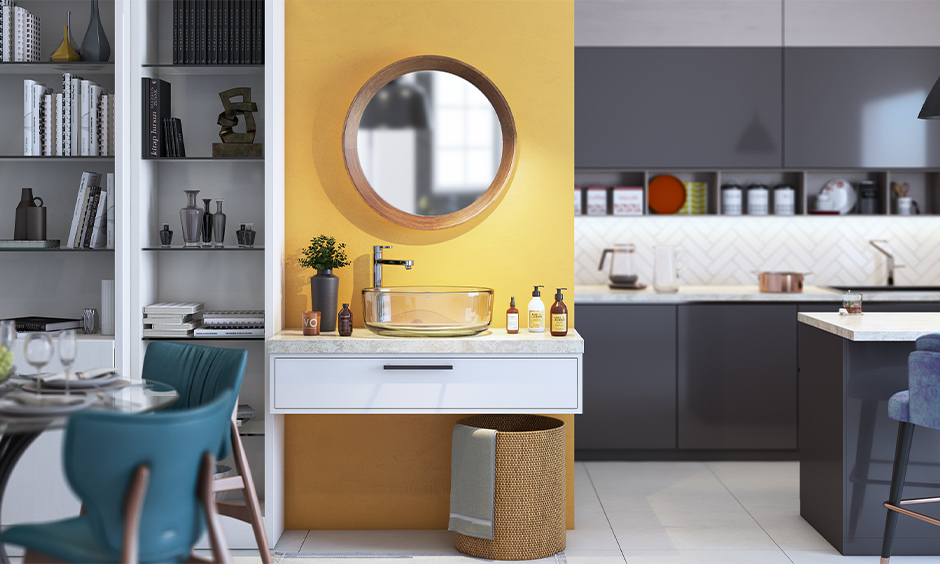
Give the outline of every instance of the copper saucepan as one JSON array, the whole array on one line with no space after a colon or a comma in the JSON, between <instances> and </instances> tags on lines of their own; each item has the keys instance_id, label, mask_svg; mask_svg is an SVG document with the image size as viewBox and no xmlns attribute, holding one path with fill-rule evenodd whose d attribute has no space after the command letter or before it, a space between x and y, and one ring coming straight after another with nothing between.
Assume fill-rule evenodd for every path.
<instances>
[{"instance_id":1,"label":"copper saucepan","mask_svg":"<svg viewBox=\"0 0 940 564\"><path fill-rule=\"evenodd\" d=\"M754 271L758 275L759 289L760 293L801 293L803 289L803 279L805 275L813 274L811 272L776 272Z\"/></svg>"}]
</instances>

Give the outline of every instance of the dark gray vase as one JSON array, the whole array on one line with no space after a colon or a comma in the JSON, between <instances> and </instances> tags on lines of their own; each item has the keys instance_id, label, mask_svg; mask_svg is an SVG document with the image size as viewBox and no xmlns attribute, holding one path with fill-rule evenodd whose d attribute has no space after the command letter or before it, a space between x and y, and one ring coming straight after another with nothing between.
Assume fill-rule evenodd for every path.
<instances>
[{"instance_id":1,"label":"dark gray vase","mask_svg":"<svg viewBox=\"0 0 940 564\"><path fill-rule=\"evenodd\" d=\"M337 317L338 291L339 278L333 274L331 269L317 270L317 275L310 278L311 288L311 311L321 311L320 324L322 332L336 331Z\"/></svg>"},{"instance_id":2,"label":"dark gray vase","mask_svg":"<svg viewBox=\"0 0 940 564\"><path fill-rule=\"evenodd\" d=\"M107 62L110 59L111 51L110 45L100 20L98 8L98 0L91 0L91 12L88 27L81 46L81 57L83 61Z\"/></svg>"}]
</instances>

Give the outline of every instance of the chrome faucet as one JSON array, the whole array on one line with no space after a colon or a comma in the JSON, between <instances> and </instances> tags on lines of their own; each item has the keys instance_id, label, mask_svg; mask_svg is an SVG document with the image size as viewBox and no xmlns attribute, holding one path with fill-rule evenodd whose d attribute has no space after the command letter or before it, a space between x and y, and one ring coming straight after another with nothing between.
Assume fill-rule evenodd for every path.
<instances>
[{"instance_id":1,"label":"chrome faucet","mask_svg":"<svg viewBox=\"0 0 940 564\"><path fill-rule=\"evenodd\" d=\"M412 260L401 260L383 259L383 249L391 249L391 246L385 246L375 245L373 248L374 252L373 265L374 266L373 287L382 287L382 271L383 265L393 265L404 266L406 270L410 270L414 263Z\"/></svg>"},{"instance_id":2,"label":"chrome faucet","mask_svg":"<svg viewBox=\"0 0 940 564\"><path fill-rule=\"evenodd\" d=\"M906 265L896 265L894 256L885 249L877 244L880 243L887 243L887 240L870 240L869 243L886 256L887 274L887 286L894 286L894 273L895 269L904 267Z\"/></svg>"}]
</instances>

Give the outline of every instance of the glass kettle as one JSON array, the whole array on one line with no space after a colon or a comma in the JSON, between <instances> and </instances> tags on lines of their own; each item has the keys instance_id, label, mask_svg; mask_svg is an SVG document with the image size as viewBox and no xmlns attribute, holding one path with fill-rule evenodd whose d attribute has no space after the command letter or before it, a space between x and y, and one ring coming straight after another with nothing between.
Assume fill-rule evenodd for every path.
<instances>
[{"instance_id":1,"label":"glass kettle","mask_svg":"<svg viewBox=\"0 0 940 564\"><path fill-rule=\"evenodd\" d=\"M634 285L637 281L637 277L635 265L635 245L632 243L615 243L613 248L604 249L601 258L598 270L602 270L608 253L612 254L609 267L609 277L610 283L617 285Z\"/></svg>"}]
</instances>

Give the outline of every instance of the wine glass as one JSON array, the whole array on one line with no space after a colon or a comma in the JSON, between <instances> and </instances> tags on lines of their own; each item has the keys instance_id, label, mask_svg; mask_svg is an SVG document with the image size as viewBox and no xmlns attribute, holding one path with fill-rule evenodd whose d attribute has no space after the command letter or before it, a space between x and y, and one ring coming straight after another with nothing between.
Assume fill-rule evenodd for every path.
<instances>
[{"instance_id":1,"label":"wine glass","mask_svg":"<svg viewBox=\"0 0 940 564\"><path fill-rule=\"evenodd\" d=\"M70 369L75 360L77 347L76 332L74 329L68 329L60 332L58 336L58 353L61 364L65 367L65 395L70 396Z\"/></svg>"},{"instance_id":2,"label":"wine glass","mask_svg":"<svg viewBox=\"0 0 940 564\"><path fill-rule=\"evenodd\" d=\"M53 344L51 338L47 333L38 331L28 333L24 347L26 361L35 368L36 374L35 378L37 390L41 390L41 369L53 358Z\"/></svg>"}]
</instances>

